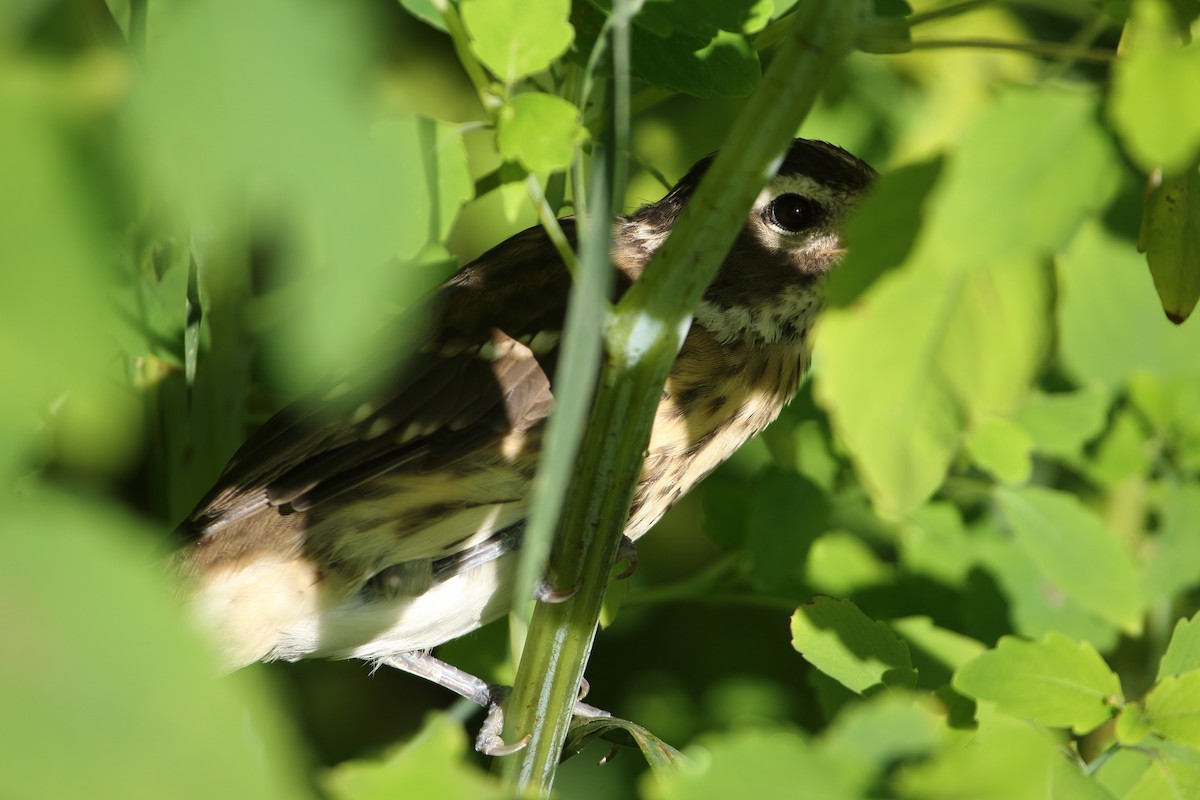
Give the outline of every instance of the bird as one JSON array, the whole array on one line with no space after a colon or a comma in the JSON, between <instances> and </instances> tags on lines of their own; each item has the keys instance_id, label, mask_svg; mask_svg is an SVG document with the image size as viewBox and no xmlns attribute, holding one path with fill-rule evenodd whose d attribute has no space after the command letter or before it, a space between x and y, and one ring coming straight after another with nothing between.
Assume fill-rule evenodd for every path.
<instances>
[{"instance_id":1,"label":"bird","mask_svg":"<svg viewBox=\"0 0 1200 800\"><path fill-rule=\"evenodd\" d=\"M302 396L263 424L236 452L210 491L176 530L177 547L170 558L189 612L216 641L223 668L233 670L255 662L323 657L387 664L430 678L485 705L496 701L490 686L434 658L429 651L509 612L515 568L545 424L554 404L557 359L572 278L541 226L515 234L462 268L382 334L407 358L377 359ZM874 169L848 152L825 142L795 138L762 190L699 305L664 386L624 533L631 543L648 531L682 495L775 419L796 391L810 360L809 334L821 305L822 286L844 253L843 222L873 183ZM633 284L667 236L713 161L711 155L698 161L663 198L613 221L613 301ZM570 243L575 244L575 220L559 220Z\"/></svg>"}]
</instances>

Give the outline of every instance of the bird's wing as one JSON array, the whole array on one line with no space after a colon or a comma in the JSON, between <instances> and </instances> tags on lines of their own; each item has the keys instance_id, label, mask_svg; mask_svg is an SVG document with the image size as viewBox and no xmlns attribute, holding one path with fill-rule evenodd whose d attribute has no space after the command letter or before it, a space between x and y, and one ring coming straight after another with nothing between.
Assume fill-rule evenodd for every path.
<instances>
[{"instance_id":1,"label":"bird's wing","mask_svg":"<svg viewBox=\"0 0 1200 800\"><path fill-rule=\"evenodd\" d=\"M180 529L185 541L198 539L271 507L287 512L305 512L381 475L399 470L427 471L464 457L475 449L504 437L509 431L533 428L548 414L552 405L551 383L571 279L544 233L537 227L518 234L462 269L422 304L424 326L407 314L389 330L395 336L409 335L405 345L416 351L388 375L394 364L372 370L376 380L351 381L313 393L280 412L255 432L233 457L218 482ZM564 219L564 230L574 239L574 224ZM413 342L413 330L423 331Z\"/></svg>"}]
</instances>

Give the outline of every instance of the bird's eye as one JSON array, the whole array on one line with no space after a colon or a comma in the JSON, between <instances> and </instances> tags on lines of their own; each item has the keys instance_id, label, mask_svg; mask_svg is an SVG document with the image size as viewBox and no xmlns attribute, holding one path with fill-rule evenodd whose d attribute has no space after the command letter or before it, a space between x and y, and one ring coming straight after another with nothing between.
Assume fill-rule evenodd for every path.
<instances>
[{"instance_id":1,"label":"bird's eye","mask_svg":"<svg viewBox=\"0 0 1200 800\"><path fill-rule=\"evenodd\" d=\"M812 226L817 220L821 212L819 204L809 198L793 193L787 193L774 198L764 210L767 221L779 229L794 233L800 232Z\"/></svg>"}]
</instances>

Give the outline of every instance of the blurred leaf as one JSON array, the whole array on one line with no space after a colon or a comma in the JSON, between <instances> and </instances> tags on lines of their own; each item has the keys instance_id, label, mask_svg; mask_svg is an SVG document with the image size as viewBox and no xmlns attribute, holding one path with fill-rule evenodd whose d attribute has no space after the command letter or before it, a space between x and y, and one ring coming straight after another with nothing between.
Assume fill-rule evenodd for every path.
<instances>
[{"instance_id":1,"label":"blurred leaf","mask_svg":"<svg viewBox=\"0 0 1200 800\"><path fill-rule=\"evenodd\" d=\"M1 794L11 797L69 798L302 798L310 795L296 779L304 772L284 726L267 703L263 689L249 672L219 680L212 655L189 630L168 590L158 557L146 544L160 536L140 522L105 505L39 489L6 504L0 523L0 630L4 631L7 655L0 663L0 702L7 723L0 729L0 745L6 755Z\"/></svg>"},{"instance_id":2,"label":"blurred leaf","mask_svg":"<svg viewBox=\"0 0 1200 800\"><path fill-rule=\"evenodd\" d=\"M844 531L832 531L819 537L814 541L806 563L805 574L807 583L816 591L838 596L848 595L858 590L890 583L894 577L894 572L864 543L857 537Z\"/></svg>"},{"instance_id":3,"label":"blurred leaf","mask_svg":"<svg viewBox=\"0 0 1200 800\"><path fill-rule=\"evenodd\" d=\"M965 445L973 462L1003 483L1020 484L1028 480L1032 471L1031 459L1033 447L1032 437L1017 422L1001 417L987 417L982 419L968 431Z\"/></svg>"},{"instance_id":4,"label":"blurred leaf","mask_svg":"<svg viewBox=\"0 0 1200 800\"><path fill-rule=\"evenodd\" d=\"M1161 680L1169 676L1178 676L1186 672L1200 669L1200 614L1196 614L1190 620L1180 619L1176 624L1166 651L1162 657L1156 679Z\"/></svg>"},{"instance_id":5,"label":"blurred leaf","mask_svg":"<svg viewBox=\"0 0 1200 800\"><path fill-rule=\"evenodd\" d=\"M589 744L598 739L602 739L629 747L637 747L656 775L670 775L685 765L687 760L682 753L641 726L626 720L611 717L601 718L576 718L569 730L562 751L563 761L579 753Z\"/></svg>"},{"instance_id":6,"label":"blurred leaf","mask_svg":"<svg viewBox=\"0 0 1200 800\"><path fill-rule=\"evenodd\" d=\"M404 302L408 281L404 271L379 269L391 257L410 258L447 235L458 208L472 191L459 131L427 120L397 119L380 123L371 131L359 80L372 39L351 6L308 6L277 0L262 0L248 5L229 0L199 0L172 14L152 43L154 67L140 88L130 121L168 206L185 210L202 247L245 240L247 221L278 236L283 267L323 275L322 291L308 294L291 308L285 346L276 348L270 363L293 367L280 373L301 389L357 357L368 360L374 335L391 304ZM221 272L247 272L246 258L232 249L206 261L207 282L224 282ZM235 292L217 302L238 304L247 292ZM218 68L196 69L220 51Z\"/></svg>"},{"instance_id":7,"label":"blurred leaf","mask_svg":"<svg viewBox=\"0 0 1200 800\"><path fill-rule=\"evenodd\" d=\"M949 166L926 243L943 263L995 262L1032 253L1053 253L1066 246L1088 212L1103 208L1117 186L1112 143L1095 118L1095 100L1084 93L1067 93L1060 90L1040 89L1036 90L1009 90L972 124ZM996 158L1016 141L1037 141L1037 147L1023 151L1022 158ZM1021 202L1006 207L1004 215L996 213L996 198L1019 198Z\"/></svg>"},{"instance_id":8,"label":"blurred leaf","mask_svg":"<svg viewBox=\"0 0 1200 800\"><path fill-rule=\"evenodd\" d=\"M1148 721L1143 718L1143 710L1140 704L1136 702L1129 702L1121 711L1117 718L1114 730L1116 741L1122 745L1127 746L1136 745L1144 740L1150 735L1151 731Z\"/></svg>"},{"instance_id":9,"label":"blurred leaf","mask_svg":"<svg viewBox=\"0 0 1200 800\"><path fill-rule=\"evenodd\" d=\"M1132 633L1140 629L1143 605L1131 556L1111 530L1073 496L1039 487L1020 489L998 489L996 496L1019 547L1027 553L1042 572L1070 597L1085 608Z\"/></svg>"},{"instance_id":10,"label":"blurred leaf","mask_svg":"<svg viewBox=\"0 0 1200 800\"><path fill-rule=\"evenodd\" d=\"M1121 748L1097 765L1094 775L1098 783L1109 791L1114 797L1123 798L1145 772L1152 758L1149 753L1128 748Z\"/></svg>"},{"instance_id":11,"label":"blurred leaf","mask_svg":"<svg viewBox=\"0 0 1200 800\"><path fill-rule=\"evenodd\" d=\"M799 606L791 619L792 643L794 648L815 667L858 694L880 686L912 688L916 681L907 645L883 622L871 620L850 601L817 596L812 602Z\"/></svg>"},{"instance_id":12,"label":"blurred leaf","mask_svg":"<svg viewBox=\"0 0 1200 800\"><path fill-rule=\"evenodd\" d=\"M1085 444L1098 436L1105 426L1111 395L1102 387L1093 385L1073 392L1049 393L1033 390L1014 419L1032 436L1035 448L1039 453L1073 460L1079 457Z\"/></svg>"},{"instance_id":13,"label":"blurred leaf","mask_svg":"<svg viewBox=\"0 0 1200 800\"><path fill-rule=\"evenodd\" d=\"M890 621L890 625L909 645L910 650L920 650L927 654L952 670L956 669L984 652L986 648L982 643L961 634L935 626L929 617L909 617Z\"/></svg>"},{"instance_id":14,"label":"blurred leaf","mask_svg":"<svg viewBox=\"0 0 1200 800\"><path fill-rule=\"evenodd\" d=\"M570 166L577 146L584 138L584 131L578 109L571 103L559 97L539 92L526 92L515 96L501 110L498 122L497 142L500 153L507 159L519 161L530 172L543 172L563 170Z\"/></svg>"},{"instance_id":15,"label":"blurred leaf","mask_svg":"<svg viewBox=\"0 0 1200 800\"><path fill-rule=\"evenodd\" d=\"M1142 371L1165 377L1176 375L1200 376L1200 326L1171 326L1161 322L1159 300L1144 275L1145 265L1131 242L1114 236L1092 221L1084 225L1060 260L1059 328L1061 357L1069 372L1081 383L1099 382L1113 387Z\"/></svg>"},{"instance_id":16,"label":"blurred leaf","mask_svg":"<svg viewBox=\"0 0 1200 800\"><path fill-rule=\"evenodd\" d=\"M1200 94L1200 42L1182 46L1170 10L1164 0L1139 0L1133 6L1121 44L1121 56L1115 63L1110 113L1115 127L1135 160L1146 173L1159 166L1170 175L1194 161L1200 148L1200 109L1194 101Z\"/></svg>"},{"instance_id":17,"label":"blurred leaf","mask_svg":"<svg viewBox=\"0 0 1200 800\"><path fill-rule=\"evenodd\" d=\"M108 304L97 301L112 292L103 277L113 272L110 249L97 222L106 212L93 202L101 199L82 168L69 121L64 118L70 96L92 90L81 75L56 73L40 63L11 64L0 54L0 138L0 270L0 363L6 388L0 395L0 472L7 475L24 453L39 425L38 416L56 397L76 384L81 375L89 380L117 350L108 333L116 327ZM124 80L124 65L109 59L82 63L82 70L95 70L94 80L117 84L110 91L116 91ZM93 114L78 108L74 110L89 121Z\"/></svg>"},{"instance_id":18,"label":"blurred leaf","mask_svg":"<svg viewBox=\"0 0 1200 800\"><path fill-rule=\"evenodd\" d=\"M816 394L842 437L877 508L889 515L903 514L927 498L943 478L968 423L984 414L1009 415L1019 408L1042 359L1050 335L1042 307L1050 300L1041 257L1066 243L1084 215L1103 204L1115 186L1111 147L1095 122L1090 98L1045 90L1008 92L973 124L937 186L928 220L904 267L877 282L851 307L827 312L819 341ZM994 157L1011 141L1039 141L1036 157L1013 164ZM1001 216L993 213L996 197L1022 197L1020 206Z\"/></svg>"},{"instance_id":19,"label":"blurred leaf","mask_svg":"<svg viewBox=\"0 0 1200 800\"><path fill-rule=\"evenodd\" d=\"M957 587L965 585L968 574L978 559L977 547L968 537L957 506L944 502L931 502L913 511L903 525L901 537L901 563L906 571L916 574L927 575L941 582Z\"/></svg>"},{"instance_id":20,"label":"blurred leaf","mask_svg":"<svg viewBox=\"0 0 1200 800\"><path fill-rule=\"evenodd\" d=\"M879 775L897 761L914 760L930 753L938 743L938 719L927 709L922 707L917 697L887 693L863 702L857 702L845 709L834 721L822 737L821 745L824 750L838 754L848 761L858 760L864 769Z\"/></svg>"},{"instance_id":21,"label":"blurred leaf","mask_svg":"<svg viewBox=\"0 0 1200 800\"><path fill-rule=\"evenodd\" d=\"M462 19L471 37L473 50L483 63L505 83L510 84L520 78L543 71L569 47L574 38L574 30L568 20L570 9L570 0L464 0L461 6Z\"/></svg>"},{"instance_id":22,"label":"blurred leaf","mask_svg":"<svg viewBox=\"0 0 1200 800\"><path fill-rule=\"evenodd\" d=\"M746 527L747 536L746 545L753 557L753 575L766 592L786 594L797 591L801 584L809 551L818 534L825 529L828 516L828 501L820 488L806 478L794 472L770 468L759 475L754 484Z\"/></svg>"},{"instance_id":23,"label":"blurred leaf","mask_svg":"<svg viewBox=\"0 0 1200 800\"><path fill-rule=\"evenodd\" d=\"M434 713L428 716L422 729L412 740L395 749L384 759L351 761L340 764L327 772L322 782L333 800L392 800L403 797L444 798L458 797L485 800L510 796L494 780L466 760L468 749L467 738L461 724L447 715Z\"/></svg>"},{"instance_id":24,"label":"blurred leaf","mask_svg":"<svg viewBox=\"0 0 1200 800\"><path fill-rule=\"evenodd\" d=\"M957 670L953 682L954 687L975 699L993 701L1006 713L1050 727L1069 727L1079 734L1087 733L1110 719L1122 700L1119 680L1096 651L1088 643L1077 643L1053 631L1038 641L1027 641L1011 637L1002 637L995 649L984 653Z\"/></svg>"},{"instance_id":25,"label":"blurred leaf","mask_svg":"<svg viewBox=\"0 0 1200 800\"><path fill-rule=\"evenodd\" d=\"M1046 800L1115 800L1115 797L1083 770L1076 759L1063 757L1051 761L1051 780Z\"/></svg>"},{"instance_id":26,"label":"blurred leaf","mask_svg":"<svg viewBox=\"0 0 1200 800\"><path fill-rule=\"evenodd\" d=\"M1194 758L1177 758L1175 753L1156 753L1135 785L1123 796L1121 800L1188 800L1200 796L1200 763Z\"/></svg>"},{"instance_id":27,"label":"blurred leaf","mask_svg":"<svg viewBox=\"0 0 1200 800\"><path fill-rule=\"evenodd\" d=\"M726 800L732 797L753 797L759 800L856 800L864 796L866 777L835 756L809 745L799 733L786 730L770 731L747 730L705 737L688 751L689 764L675 774L656 773L642 778L642 796L656 800Z\"/></svg>"},{"instance_id":28,"label":"blurred leaf","mask_svg":"<svg viewBox=\"0 0 1200 800\"><path fill-rule=\"evenodd\" d=\"M1179 174L1170 174L1164 177L1158 171L1151 178L1147 190L1138 247L1145 253L1164 312L1171 321L1180 324L1188 318L1200 297L1200 166L1194 161Z\"/></svg>"},{"instance_id":29,"label":"blurred leaf","mask_svg":"<svg viewBox=\"0 0 1200 800\"><path fill-rule=\"evenodd\" d=\"M1030 637L1040 637L1052 630L1076 640L1091 642L1098 650L1106 651L1116 646L1119 636L1116 627L1079 603L1041 569L1023 544L993 531L980 545L981 564L987 575L996 582L1007 604L1006 615L1013 632Z\"/></svg>"},{"instance_id":30,"label":"blurred leaf","mask_svg":"<svg viewBox=\"0 0 1200 800\"><path fill-rule=\"evenodd\" d=\"M961 739L942 749L929 761L902 769L898 779L899 797L916 800L1045 800L1051 765L1058 756L1055 743L1043 733L1022 722L999 715L981 717L978 732L970 738Z\"/></svg>"},{"instance_id":31,"label":"blurred leaf","mask_svg":"<svg viewBox=\"0 0 1200 800\"><path fill-rule=\"evenodd\" d=\"M1200 749L1200 668L1176 675L1170 675L1160 680L1144 699L1142 719L1148 724L1152 731L1168 739L1193 748Z\"/></svg>"},{"instance_id":32,"label":"blurred leaf","mask_svg":"<svg viewBox=\"0 0 1200 800\"><path fill-rule=\"evenodd\" d=\"M1147 474L1150 464L1146 438L1136 414L1127 408L1120 408L1113 415L1109 430L1101 440L1093 457L1085 463L1084 469L1088 476L1099 483L1111 486L1133 476Z\"/></svg>"},{"instance_id":33,"label":"blurred leaf","mask_svg":"<svg viewBox=\"0 0 1200 800\"><path fill-rule=\"evenodd\" d=\"M878 180L867 197L849 219L845 234L848 244L848 253L843 263L831 273L826 291L826 300L830 307L845 307L856 301L879 277L904 264L915 244L927 214L927 207L930 196L940 177L945 162L941 157L885 172Z\"/></svg>"},{"instance_id":34,"label":"blurred leaf","mask_svg":"<svg viewBox=\"0 0 1200 800\"><path fill-rule=\"evenodd\" d=\"M1199 584L1200 580L1196 567L1200 562L1200 536L1196 535L1196 520L1200 518L1200 487L1193 483L1164 486L1160 507L1161 523L1158 532L1144 542L1144 562L1141 584L1148 603L1172 597Z\"/></svg>"}]
</instances>

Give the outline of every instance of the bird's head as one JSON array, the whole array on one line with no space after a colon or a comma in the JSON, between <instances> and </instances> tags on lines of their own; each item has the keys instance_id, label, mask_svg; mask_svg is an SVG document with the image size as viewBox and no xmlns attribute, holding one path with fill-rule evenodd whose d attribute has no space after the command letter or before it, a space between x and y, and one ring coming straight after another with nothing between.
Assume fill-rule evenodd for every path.
<instances>
[{"instance_id":1,"label":"bird's head","mask_svg":"<svg viewBox=\"0 0 1200 800\"><path fill-rule=\"evenodd\" d=\"M796 138L773 176L757 197L740 232L696 312L696 320L725 342L748 337L774 342L802 340L819 306L822 279L845 252L840 231L847 215L871 184L876 173L869 165L844 150L824 142ZM698 162L663 199L634 213L628 231L655 247L663 241L713 160L711 156Z\"/></svg>"}]
</instances>

